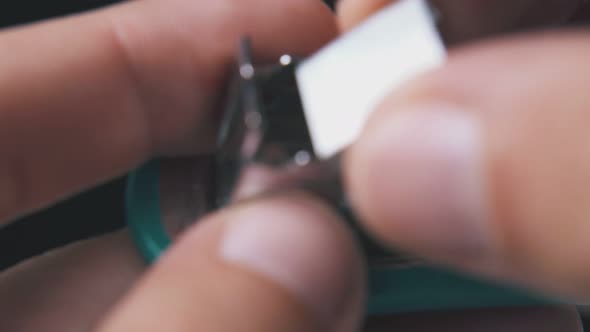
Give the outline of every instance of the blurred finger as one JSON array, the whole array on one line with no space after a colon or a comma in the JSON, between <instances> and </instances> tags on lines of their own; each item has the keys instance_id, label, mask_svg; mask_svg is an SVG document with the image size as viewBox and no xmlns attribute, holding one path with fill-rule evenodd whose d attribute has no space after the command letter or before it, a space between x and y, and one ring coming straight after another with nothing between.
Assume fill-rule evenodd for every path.
<instances>
[{"instance_id":1,"label":"blurred finger","mask_svg":"<svg viewBox=\"0 0 590 332\"><path fill-rule=\"evenodd\" d=\"M105 332L126 331L246 331L356 331L360 323L364 293L363 262L353 243L352 236L335 213L309 197L299 194L290 194L237 206L210 217L195 228L187 232L111 315L100 330Z\"/></svg>"},{"instance_id":2,"label":"blurred finger","mask_svg":"<svg viewBox=\"0 0 590 332\"><path fill-rule=\"evenodd\" d=\"M407 249L436 261L489 277L508 281L570 300L590 300L588 253L590 178L590 130L590 95L587 90L590 73L590 33L579 31L528 36L471 47L454 53L445 67L416 81L387 99L373 117L360 140L347 155L346 172L348 191L354 206L373 234L390 245Z\"/></svg>"}]
</instances>

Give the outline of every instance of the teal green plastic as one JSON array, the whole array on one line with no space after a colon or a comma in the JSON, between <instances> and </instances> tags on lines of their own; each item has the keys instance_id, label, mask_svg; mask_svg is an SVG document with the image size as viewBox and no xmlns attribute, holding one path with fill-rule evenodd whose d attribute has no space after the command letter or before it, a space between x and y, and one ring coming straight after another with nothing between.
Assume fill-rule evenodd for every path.
<instances>
[{"instance_id":1,"label":"teal green plastic","mask_svg":"<svg viewBox=\"0 0 590 332\"><path fill-rule=\"evenodd\" d=\"M161 222L160 204L159 193L159 162L153 161L129 175L127 186L126 198L127 212L127 220L136 244L146 261L151 262L156 260L170 244L170 240Z\"/></svg>"},{"instance_id":2,"label":"teal green plastic","mask_svg":"<svg viewBox=\"0 0 590 332\"><path fill-rule=\"evenodd\" d=\"M431 310L442 310L539 305L549 303L546 299L513 289L473 279L448 271L431 267L411 267L413 268L390 270L370 270L369 281L370 289L368 301L368 314L383 314L401 312L411 312ZM127 215L128 223L138 248L147 262L154 262L171 243L161 223L159 201L159 161L152 161L130 175L127 186Z\"/></svg>"}]
</instances>

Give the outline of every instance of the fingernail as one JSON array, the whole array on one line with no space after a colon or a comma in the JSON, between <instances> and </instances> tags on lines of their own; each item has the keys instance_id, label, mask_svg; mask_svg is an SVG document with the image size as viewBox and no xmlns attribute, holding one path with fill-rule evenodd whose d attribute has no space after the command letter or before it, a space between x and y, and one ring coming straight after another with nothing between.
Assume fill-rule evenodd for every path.
<instances>
[{"instance_id":1,"label":"fingernail","mask_svg":"<svg viewBox=\"0 0 590 332\"><path fill-rule=\"evenodd\" d=\"M376 125L369 134L372 140L367 169L367 187L372 194L373 206L377 209L390 231L403 242L411 247L418 247L441 254L478 256L490 248L490 233L488 227L483 184L481 129L477 119L466 111L445 106L429 106L399 113Z\"/></svg>"},{"instance_id":2,"label":"fingernail","mask_svg":"<svg viewBox=\"0 0 590 332\"><path fill-rule=\"evenodd\" d=\"M227 261L245 268L284 288L325 321L334 320L336 315L351 303L351 294L360 287L361 264L352 244L352 239L348 241L339 227L335 217L322 212L312 206L305 206L287 198L274 200L243 207L230 215L231 220L228 224L222 240L221 255Z\"/></svg>"}]
</instances>

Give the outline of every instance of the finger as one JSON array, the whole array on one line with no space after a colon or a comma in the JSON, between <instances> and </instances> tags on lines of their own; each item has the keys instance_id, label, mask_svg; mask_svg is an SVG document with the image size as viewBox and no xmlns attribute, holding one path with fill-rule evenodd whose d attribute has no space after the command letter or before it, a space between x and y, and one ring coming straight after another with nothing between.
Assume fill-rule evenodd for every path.
<instances>
[{"instance_id":1,"label":"finger","mask_svg":"<svg viewBox=\"0 0 590 332\"><path fill-rule=\"evenodd\" d=\"M432 4L440 14L440 27L441 31L449 43L457 43L519 29L537 26L565 23L575 12L579 8L580 0L509 0L497 1L449 0L431 0ZM337 7L338 19L341 30L347 31L361 22L373 13L387 5L399 0L340 0Z\"/></svg>"},{"instance_id":2,"label":"finger","mask_svg":"<svg viewBox=\"0 0 590 332\"><path fill-rule=\"evenodd\" d=\"M352 236L335 214L319 203L301 194L292 194L236 207L211 217L186 234L179 242L157 265L106 321L99 331L196 331L356 331L360 323L364 282L361 257L353 245Z\"/></svg>"},{"instance_id":3,"label":"finger","mask_svg":"<svg viewBox=\"0 0 590 332\"><path fill-rule=\"evenodd\" d=\"M521 285L578 300L590 300L588 253L590 204L590 155L589 151L590 95L587 91L590 66L587 60L590 55L590 34L581 31L532 36L477 46L453 53L447 66L418 80L390 97L382 105L368 125L363 136L346 157L347 186L354 206L373 234L392 246L399 246L435 260L487 276L517 282Z\"/></svg>"},{"instance_id":4,"label":"finger","mask_svg":"<svg viewBox=\"0 0 590 332\"><path fill-rule=\"evenodd\" d=\"M579 315L574 307L549 307L543 308L517 308L474 310L449 312L416 313L392 316L377 317L369 321L364 332L389 332L393 331L416 332L444 331L463 332L489 332L493 331L514 332L552 332L556 331L567 332L579 332L583 331Z\"/></svg>"},{"instance_id":5,"label":"finger","mask_svg":"<svg viewBox=\"0 0 590 332\"><path fill-rule=\"evenodd\" d=\"M122 173L155 155L202 152L212 144L215 127L215 112L227 68L236 49L238 38L245 33L252 37L257 57L261 59L277 57L284 52L299 55L310 53L334 35L336 30L330 10L317 0L294 0L290 1L256 0L189 1L174 0L170 1L136 1L88 14L7 31L0 33L0 49L4 49L0 62L0 222L45 205L71 192L77 191Z\"/></svg>"},{"instance_id":6,"label":"finger","mask_svg":"<svg viewBox=\"0 0 590 332\"><path fill-rule=\"evenodd\" d=\"M90 331L105 314L109 307L116 303L143 271L144 265L136 251L129 236L125 233L119 233L77 243L34 258L0 274L0 326L6 331L32 332L37 331L55 332L74 331Z\"/></svg>"}]
</instances>

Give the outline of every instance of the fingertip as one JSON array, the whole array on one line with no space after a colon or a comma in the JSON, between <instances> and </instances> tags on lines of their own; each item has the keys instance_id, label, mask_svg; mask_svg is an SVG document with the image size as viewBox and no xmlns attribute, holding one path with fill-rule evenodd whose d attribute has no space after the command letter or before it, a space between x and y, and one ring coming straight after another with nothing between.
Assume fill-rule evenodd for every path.
<instances>
[{"instance_id":1,"label":"fingertip","mask_svg":"<svg viewBox=\"0 0 590 332\"><path fill-rule=\"evenodd\" d=\"M587 67L581 57L588 52L587 33L576 30L518 37L482 43L454 51L446 65L396 92L374 114L362 136L347 153L344 171L347 187L355 211L369 231L386 244L464 271L518 285L534 291L572 301L588 299L588 267L583 263L586 245L588 206L584 201L588 192L588 155L582 152L580 142L587 138L588 95L581 87ZM437 115L462 114L454 122L464 124L444 126L456 128L453 135L440 135L445 131L407 120L402 127L392 113L422 112L424 103ZM454 135L462 136L461 145L443 146ZM530 61L542 52L544 61ZM439 146L435 152L425 146ZM404 134L395 138L401 127Z\"/></svg>"},{"instance_id":2,"label":"fingertip","mask_svg":"<svg viewBox=\"0 0 590 332\"><path fill-rule=\"evenodd\" d=\"M302 301L325 321L333 323L342 319L342 313L351 314L351 305L355 308L353 317L358 318L364 280L362 259L354 244L352 236L334 211L305 195L293 193L287 196L240 207L225 215L228 221L220 247L222 259L252 271L282 286Z\"/></svg>"},{"instance_id":3,"label":"fingertip","mask_svg":"<svg viewBox=\"0 0 590 332\"><path fill-rule=\"evenodd\" d=\"M341 0L336 3L337 21L340 32L346 32L352 29L378 10L391 3L398 1L399 0Z\"/></svg>"},{"instance_id":4,"label":"fingertip","mask_svg":"<svg viewBox=\"0 0 590 332\"><path fill-rule=\"evenodd\" d=\"M164 255L142 284L106 324L104 331L125 331L147 326L178 327L177 331L192 331L196 328L207 330L229 331L356 331L361 322L365 294L364 263L354 243L352 235L331 209L305 194L293 193L261 200L241 203L208 217L185 233L168 253ZM137 320L138 315L146 318L143 322ZM157 318L149 314L157 312Z\"/></svg>"},{"instance_id":5,"label":"fingertip","mask_svg":"<svg viewBox=\"0 0 590 332\"><path fill-rule=\"evenodd\" d=\"M391 244L423 254L457 258L486 255L493 250L484 196L481 156L481 132L478 120L468 112L449 105L415 105L394 113L390 112L373 119L350 155L347 174L352 200L369 229L379 237Z\"/></svg>"}]
</instances>

